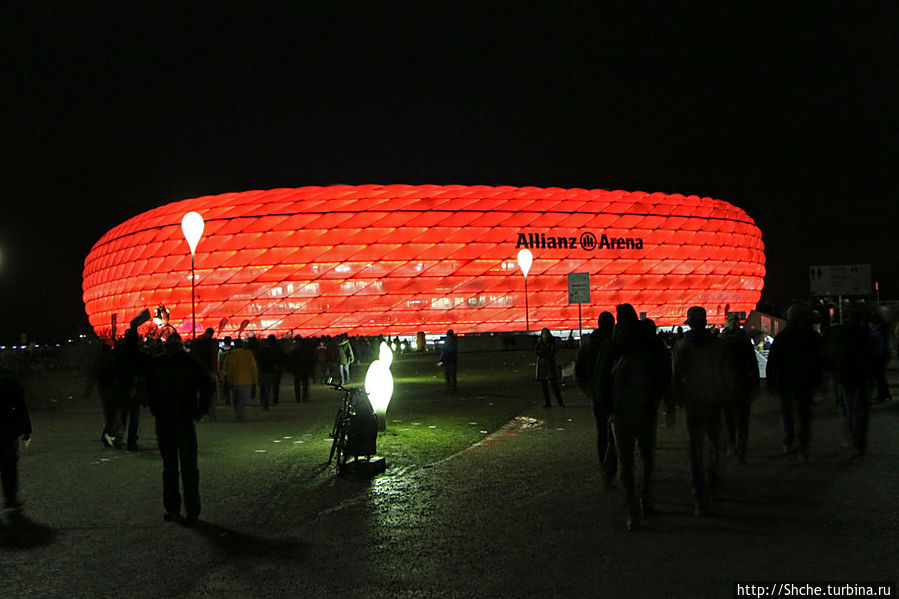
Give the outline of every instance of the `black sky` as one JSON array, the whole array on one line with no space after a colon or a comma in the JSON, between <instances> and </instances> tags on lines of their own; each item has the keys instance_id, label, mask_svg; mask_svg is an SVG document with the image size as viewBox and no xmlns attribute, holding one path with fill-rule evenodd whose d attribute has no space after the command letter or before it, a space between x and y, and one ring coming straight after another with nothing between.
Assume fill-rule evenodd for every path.
<instances>
[{"instance_id":1,"label":"black sky","mask_svg":"<svg viewBox=\"0 0 899 599\"><path fill-rule=\"evenodd\" d=\"M897 3L690 3L430 2L410 3L255 3L161 9L156 3L31 3L8 7L0 25L4 87L2 137L3 216L0 229L0 341L88 330L80 294L83 259L102 234L130 217L169 201L222 192L340 183L485 184L554 186L673 192L717 197L746 209L764 233L768 271L763 301L808 295L808 265L870 263L885 298L899 298L899 267L895 258L898 70Z\"/></svg>"}]
</instances>

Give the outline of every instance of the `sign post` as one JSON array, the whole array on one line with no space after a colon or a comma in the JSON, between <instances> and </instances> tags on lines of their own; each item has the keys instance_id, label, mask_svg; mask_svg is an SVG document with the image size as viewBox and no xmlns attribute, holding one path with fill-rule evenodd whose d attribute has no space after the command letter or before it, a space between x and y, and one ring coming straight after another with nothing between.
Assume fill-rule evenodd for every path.
<instances>
[{"instance_id":1,"label":"sign post","mask_svg":"<svg viewBox=\"0 0 899 599\"><path fill-rule=\"evenodd\" d=\"M831 265L811 266L809 271L811 296L867 295L871 295L871 267L867 264L862 265Z\"/></svg>"},{"instance_id":2,"label":"sign post","mask_svg":"<svg viewBox=\"0 0 899 599\"><path fill-rule=\"evenodd\" d=\"M867 296L871 294L871 268L869 264L863 265L827 265L811 266L809 271L811 296L837 296L839 312L839 323L843 323L843 296L862 295Z\"/></svg>"},{"instance_id":3,"label":"sign post","mask_svg":"<svg viewBox=\"0 0 899 599\"><path fill-rule=\"evenodd\" d=\"M590 303L589 273L580 272L578 273L568 273L568 282L569 304L576 303L578 307L579 333L579 340L582 336L581 303Z\"/></svg>"}]
</instances>

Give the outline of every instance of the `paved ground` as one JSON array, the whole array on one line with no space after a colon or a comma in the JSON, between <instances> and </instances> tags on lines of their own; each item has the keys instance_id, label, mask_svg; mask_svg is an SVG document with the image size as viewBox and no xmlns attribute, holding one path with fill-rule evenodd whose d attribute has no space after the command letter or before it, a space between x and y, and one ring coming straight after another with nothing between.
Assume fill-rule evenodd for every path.
<instances>
[{"instance_id":1,"label":"paved ground","mask_svg":"<svg viewBox=\"0 0 899 599\"><path fill-rule=\"evenodd\" d=\"M0 597L595 597L732 597L734 580L896 581L899 543L899 400L872 408L869 456L854 462L839 444L837 413L825 396L815 409L813 459L803 464L781 455L775 402L764 394L754 405L749 464L726 463L724 490L709 519L692 516L682 419L673 430L660 429L656 490L659 510L640 532L626 533L620 493L601 491L595 471L594 426L590 409L574 390L567 391L568 407L546 410L530 399L533 382L523 382L521 416L473 447L421 469L391 469L371 481L339 479L319 467L328 450L324 438L334 410L334 401L280 406L278 416L241 425L225 419L200 425L203 521L193 530L161 521L160 463L154 449L149 417L144 428L144 449L137 454L103 449L95 437L100 410L89 408L35 412L36 440L21 459L25 513L0 525Z\"/></svg>"}]
</instances>

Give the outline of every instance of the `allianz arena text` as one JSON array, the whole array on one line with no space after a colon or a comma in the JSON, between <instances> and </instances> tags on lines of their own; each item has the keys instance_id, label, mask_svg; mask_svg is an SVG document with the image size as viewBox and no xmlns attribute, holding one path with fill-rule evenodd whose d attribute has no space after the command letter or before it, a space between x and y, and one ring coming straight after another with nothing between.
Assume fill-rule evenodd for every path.
<instances>
[{"instance_id":1,"label":"allianz arena text","mask_svg":"<svg viewBox=\"0 0 899 599\"><path fill-rule=\"evenodd\" d=\"M765 273L764 246L759 228L743 210L720 200L673 194L556 188L437 185L337 185L231 193L183 200L155 208L114 227L95 244L84 262L83 296L90 323L101 337L122 333L128 322L142 311L167 307L170 325L184 335L192 331L191 254L180 227L183 215L196 210L206 225L196 250L194 287L197 332L211 326L220 335L317 335L347 332L360 335L438 333L452 327L458 333L523 331L527 328L578 329L578 305L569 303L568 274L588 273L590 302L581 306L585 328L592 327L598 314L626 301L661 325L682 324L688 306L704 305L712 322L723 322L727 312L750 312L759 300ZM526 283L516 257L526 247L534 258Z\"/></svg>"}]
</instances>

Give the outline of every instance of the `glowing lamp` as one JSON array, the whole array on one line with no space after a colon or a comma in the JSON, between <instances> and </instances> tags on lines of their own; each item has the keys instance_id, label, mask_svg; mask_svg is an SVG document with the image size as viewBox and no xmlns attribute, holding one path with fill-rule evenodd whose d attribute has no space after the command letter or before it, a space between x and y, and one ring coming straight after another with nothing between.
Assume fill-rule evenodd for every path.
<instances>
[{"instance_id":1,"label":"glowing lamp","mask_svg":"<svg viewBox=\"0 0 899 599\"><path fill-rule=\"evenodd\" d=\"M189 246L192 256L194 255L199 241L204 231L204 221L201 215L197 212L191 211L184 215L181 222L182 232Z\"/></svg>"},{"instance_id":2,"label":"glowing lamp","mask_svg":"<svg viewBox=\"0 0 899 599\"><path fill-rule=\"evenodd\" d=\"M204 230L204 221L201 215L197 212L191 211L184 215L181 222L182 231L191 251L191 293L192 315L192 338L196 339L196 317L195 294L195 278L194 267L195 251Z\"/></svg>"},{"instance_id":3,"label":"glowing lamp","mask_svg":"<svg viewBox=\"0 0 899 599\"><path fill-rule=\"evenodd\" d=\"M377 415L379 430L386 430L386 411L393 392L393 378L390 370L393 354L388 343L381 342L379 350L379 359L372 362L366 374L365 381L365 390Z\"/></svg>"},{"instance_id":4,"label":"glowing lamp","mask_svg":"<svg viewBox=\"0 0 899 599\"><path fill-rule=\"evenodd\" d=\"M519 251L517 258L518 263L523 273L525 282L525 303L526 325L526 333L529 333L529 312L527 286L527 276L533 262L533 253L528 249L526 248Z\"/></svg>"},{"instance_id":5,"label":"glowing lamp","mask_svg":"<svg viewBox=\"0 0 899 599\"><path fill-rule=\"evenodd\" d=\"M517 260L525 278L526 278L532 265L533 261L533 253L528 249L523 249L518 252Z\"/></svg>"}]
</instances>

